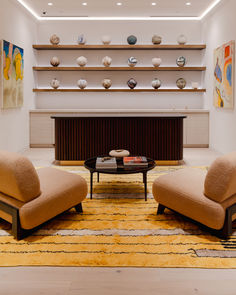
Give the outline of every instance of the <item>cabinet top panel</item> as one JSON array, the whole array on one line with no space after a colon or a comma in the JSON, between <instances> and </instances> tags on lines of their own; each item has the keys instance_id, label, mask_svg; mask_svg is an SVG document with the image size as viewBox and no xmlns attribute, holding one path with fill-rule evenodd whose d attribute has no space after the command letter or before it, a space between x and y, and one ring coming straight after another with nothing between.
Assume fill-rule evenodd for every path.
<instances>
[{"instance_id":1,"label":"cabinet top panel","mask_svg":"<svg viewBox=\"0 0 236 295\"><path fill-rule=\"evenodd\" d=\"M126 118L130 117L131 118L144 118L148 117L161 118L167 118L171 119L182 118L182 119L187 118L187 115L178 113L173 113L167 114L169 113L162 114L158 113L160 114L145 114L133 116L131 115L125 115L119 114L113 115L109 117L102 115L98 114L94 115L95 114L91 115L73 114L57 114L51 115L51 118L54 119L68 119L87 118L97 118L99 117L108 119L111 118L117 117Z\"/></svg>"}]
</instances>

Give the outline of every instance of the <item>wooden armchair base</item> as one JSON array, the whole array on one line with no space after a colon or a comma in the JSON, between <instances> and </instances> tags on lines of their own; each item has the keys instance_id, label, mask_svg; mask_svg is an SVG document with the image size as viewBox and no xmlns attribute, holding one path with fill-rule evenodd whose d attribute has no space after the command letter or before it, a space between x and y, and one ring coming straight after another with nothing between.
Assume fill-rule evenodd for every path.
<instances>
[{"instance_id":1,"label":"wooden armchair base","mask_svg":"<svg viewBox=\"0 0 236 295\"><path fill-rule=\"evenodd\" d=\"M20 240L30 235L35 231L41 227L42 227L42 225L46 223L46 222L32 229L28 230L26 230L21 227L19 213L19 208L13 206L8 204L1 201L0 202L0 210L5 211L3 212L7 213L12 216L12 235L13 235L15 239ZM76 211L76 212L81 213L83 212L82 205L82 203L80 203L75 206L74 207Z\"/></svg>"},{"instance_id":2,"label":"wooden armchair base","mask_svg":"<svg viewBox=\"0 0 236 295\"><path fill-rule=\"evenodd\" d=\"M232 227L232 218L233 216L236 212L236 204L235 204L230 207L227 208L226 211L225 219L223 228L219 230L216 230L208 227L192 219L187 217L188 219L204 228L204 229L209 231L214 235L220 238L224 239L228 239L230 235L231 235L233 230ZM165 213L164 212L165 208L166 208L179 214L181 214L173 210L168 208L161 204L159 204L158 207L157 211L157 215Z\"/></svg>"}]
</instances>

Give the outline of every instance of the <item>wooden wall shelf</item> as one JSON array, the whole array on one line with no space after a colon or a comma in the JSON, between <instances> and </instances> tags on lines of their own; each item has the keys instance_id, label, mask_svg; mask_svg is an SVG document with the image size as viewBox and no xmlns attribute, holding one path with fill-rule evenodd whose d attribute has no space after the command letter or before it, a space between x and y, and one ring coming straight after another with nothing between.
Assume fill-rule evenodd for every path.
<instances>
[{"instance_id":1,"label":"wooden wall shelf","mask_svg":"<svg viewBox=\"0 0 236 295\"><path fill-rule=\"evenodd\" d=\"M44 66L36 66L32 68L35 71L205 71L207 67L163 67L165 66L159 67L119 67L121 66L113 67L97 67L99 66L91 67L78 67L80 66L74 67L67 67L69 66L63 67L56 67L48 66L50 67Z\"/></svg>"},{"instance_id":2,"label":"wooden wall shelf","mask_svg":"<svg viewBox=\"0 0 236 295\"><path fill-rule=\"evenodd\" d=\"M162 50L201 50L206 48L206 44L203 44L199 45L33 45L33 48L39 50L115 50L146 50L153 50L157 49Z\"/></svg>"},{"instance_id":3,"label":"wooden wall shelf","mask_svg":"<svg viewBox=\"0 0 236 295\"><path fill-rule=\"evenodd\" d=\"M43 88L45 89L40 88L36 88L32 90L34 91L32 92L206 92L206 89L167 89L163 88L159 89L143 89L139 88L133 89L105 89L101 88L95 89L85 89L69 88L71 89L65 88L54 89L48 88Z\"/></svg>"}]
</instances>

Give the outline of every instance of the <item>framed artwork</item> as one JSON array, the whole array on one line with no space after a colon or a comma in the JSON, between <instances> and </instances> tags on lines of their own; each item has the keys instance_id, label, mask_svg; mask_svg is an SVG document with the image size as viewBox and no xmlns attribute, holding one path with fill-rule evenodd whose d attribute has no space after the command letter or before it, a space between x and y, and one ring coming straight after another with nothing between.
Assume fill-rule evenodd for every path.
<instances>
[{"instance_id":1,"label":"framed artwork","mask_svg":"<svg viewBox=\"0 0 236 295\"><path fill-rule=\"evenodd\" d=\"M219 47L214 51L214 106L218 108L233 109L234 107L234 69L235 47L235 41L231 41Z\"/></svg>"},{"instance_id":2,"label":"framed artwork","mask_svg":"<svg viewBox=\"0 0 236 295\"><path fill-rule=\"evenodd\" d=\"M12 108L18 108L23 106L23 92L24 70L24 50L21 48L11 43L1 39L1 85L0 89L1 93L0 92L1 100L1 108L5 109Z\"/></svg>"}]
</instances>

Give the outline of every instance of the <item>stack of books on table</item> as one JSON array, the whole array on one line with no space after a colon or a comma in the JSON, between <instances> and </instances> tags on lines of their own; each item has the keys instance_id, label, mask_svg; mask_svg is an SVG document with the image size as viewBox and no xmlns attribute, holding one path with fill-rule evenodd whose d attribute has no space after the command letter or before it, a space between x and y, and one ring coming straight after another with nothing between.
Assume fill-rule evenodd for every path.
<instances>
[{"instance_id":1,"label":"stack of books on table","mask_svg":"<svg viewBox=\"0 0 236 295\"><path fill-rule=\"evenodd\" d=\"M148 166L148 162L146 157L142 156L136 156L134 157L124 157L123 160L124 167L146 167Z\"/></svg>"},{"instance_id":2,"label":"stack of books on table","mask_svg":"<svg viewBox=\"0 0 236 295\"><path fill-rule=\"evenodd\" d=\"M114 157L97 157L96 162L96 169L102 169L115 170L117 169L117 165L116 158Z\"/></svg>"}]
</instances>

